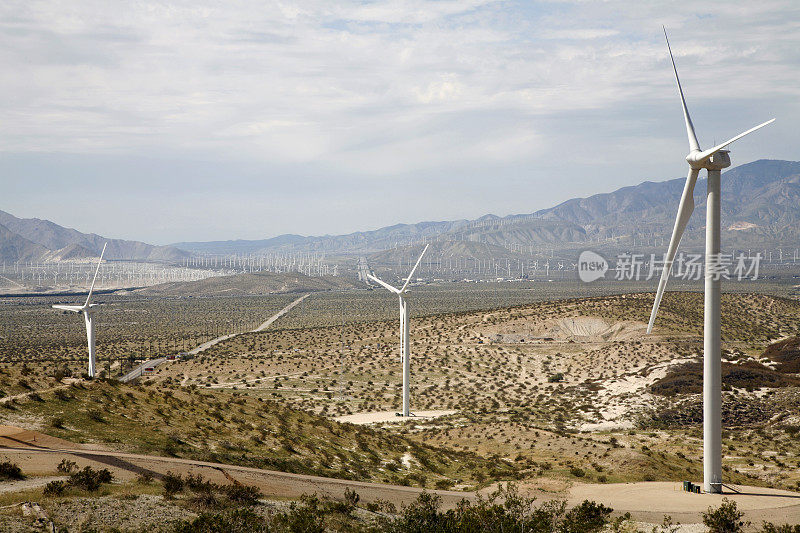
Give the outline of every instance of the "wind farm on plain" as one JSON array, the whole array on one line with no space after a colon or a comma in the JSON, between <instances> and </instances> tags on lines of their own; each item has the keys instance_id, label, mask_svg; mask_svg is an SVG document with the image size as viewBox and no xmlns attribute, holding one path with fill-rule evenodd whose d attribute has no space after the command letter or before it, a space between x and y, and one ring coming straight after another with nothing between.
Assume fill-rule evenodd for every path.
<instances>
[{"instance_id":1,"label":"wind farm on plain","mask_svg":"<svg viewBox=\"0 0 800 533\"><path fill-rule=\"evenodd\" d=\"M313 65L313 54L291 56L309 69L293 90L305 96L301 106L245 128L215 126L209 140L236 140L223 159L186 166L185 194L164 197L171 160L193 143L206 150L214 144L190 135L170 156L141 163L141 186L129 194L143 215L117 227L166 233L186 222L175 239L116 239L104 217L80 231L36 216L34 202L17 214L0 213L0 531L161 531L165 532L328 531L740 532L791 533L800 527L800 161L776 158L786 107L752 98L714 100L700 84L703 65L684 26L670 33L656 24L633 40L663 79L614 81L636 104L636 113L609 128L602 158L623 159L643 144L626 130L635 119L665 143L629 168L649 164L649 176L671 176L662 160L689 165L687 177L588 182L560 167L585 164L552 151L539 160L548 177L534 188L510 192L533 207L522 214L492 215L505 174L519 172L503 141L438 155L431 168L384 175L367 164L370 155L387 167L430 155L436 136L402 116L330 157L333 144L301 130L310 121L341 136L356 136L354 125L327 122L321 87L335 82ZM493 116L503 114L511 93L499 92L489 105L451 74L412 94L431 123L460 122L478 106L478 131L495 136ZM232 163L252 133L286 152L268 191L254 185L255 167ZM591 102L565 83L543 91L550 107L566 92L575 107L559 117L580 116L575 146L604 104L606 74L598 71ZM391 16L376 27L364 21L389 16L371 2L320 25L327 32L400 32ZM618 31L548 32L537 47L568 41L559 57L571 62L584 45L594 58ZM439 33L457 16L485 14L484 8L427 4L403 24ZM224 41L227 46L254 46L284 68L278 49L296 42L273 31ZM370 170L368 192L321 169L352 156ZM727 83L748 89L765 66L745 52ZM426 142L394 145L399 154L365 152L404 127ZM746 126L771 118L703 151L697 132ZM432 222L404 222L379 227L369 220L433 207ZM223 206L242 181L248 185L232 209L197 208L206 188ZM359 67L355 56L347 61L347 80L368 84L382 69ZM281 25L311 31L310 8L282 14ZM267 195L274 210L255 223L247 203ZM441 158L457 160L458 178L428 175ZM305 224L315 219L320 230L311 236L274 230L282 224ZM502 72L544 61L511 54ZM360 114L377 113L374 102L356 112L350 103L346 116L368 129ZM204 118L173 110L169 120L199 125ZM336 215L358 221L355 232L337 232ZM590 192L548 203L552 191L582 190ZM528 104L544 79L536 79L522 92ZM113 148L101 157L126 173ZM88 171L89 166L67 161L64 173ZM547 123L545 105L525 118ZM446 142L467 142L468 134L458 129ZM311 150L318 161L299 163L301 150ZM525 21L531 14L516 5L514 13ZM328 106L347 98L341 87ZM201 47L184 58L215 53ZM309 207L321 193L324 209ZM296 218L279 214L290 203ZM198 92L184 102L205 101ZM764 31L742 23L740 31Z\"/></svg>"}]
</instances>

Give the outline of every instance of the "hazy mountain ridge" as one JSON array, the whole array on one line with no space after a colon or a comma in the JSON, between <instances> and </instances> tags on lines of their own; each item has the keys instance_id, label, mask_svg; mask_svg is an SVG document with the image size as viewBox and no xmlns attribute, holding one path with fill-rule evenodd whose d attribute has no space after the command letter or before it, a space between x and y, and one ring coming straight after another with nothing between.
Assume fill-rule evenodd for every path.
<instances>
[{"instance_id":1,"label":"hazy mountain ridge","mask_svg":"<svg viewBox=\"0 0 800 533\"><path fill-rule=\"evenodd\" d=\"M375 252L408 244L410 239L440 235L460 226L468 224L466 220L458 221L432 222L422 222L414 224L398 224L374 230L357 232L343 235L301 236L289 234L262 240L238 240L203 242L185 242L171 244L178 248L196 253L227 254L236 254L261 253L273 251L315 251L336 253L345 251L350 252Z\"/></svg>"},{"instance_id":2,"label":"hazy mountain ridge","mask_svg":"<svg viewBox=\"0 0 800 533\"><path fill-rule=\"evenodd\" d=\"M437 255L481 258L513 255L507 248L522 251L527 247L542 250L581 246L585 243L607 243L609 239L669 239L685 177L662 182L651 181L588 197L571 199L553 207L532 213L500 217L488 214L474 220L429 221L412 224L401 224L343 235L305 236L287 234L268 239L176 243L169 246L155 246L141 242L107 238L63 227L48 220L21 219L0 210L0 259L6 262L81 259L98 255L104 242L108 241L107 259L128 260L178 262L192 254L249 254L303 252L321 252L331 254L365 254L390 263L398 259L391 251L430 241L482 243L487 246L478 248L443 246ZM722 207L723 241L726 247L796 246L800 239L800 161L759 160L731 169L722 175ZM695 211L683 240L688 247L702 242L705 219L705 179L699 179L695 189ZM503 247L505 254L488 246Z\"/></svg>"},{"instance_id":3,"label":"hazy mountain ridge","mask_svg":"<svg viewBox=\"0 0 800 533\"><path fill-rule=\"evenodd\" d=\"M174 245L186 250L211 253L261 253L295 251L319 251L331 253L360 253L371 254L429 240L470 241L502 246L514 245L555 248L622 237L650 238L657 237L667 240L672 230L678 203L685 183L685 176L661 182L649 181L584 198L570 199L556 206L533 213L507 216L485 215L477 219L399 224L375 230L335 236L300 237L293 235L258 241L225 241L214 243L181 243ZM722 175L724 238L727 246L760 246L772 245L795 246L800 238L800 162L775 160L759 160L730 169ZM694 193L696 208L685 235L686 244L699 243L704 236L706 183L705 178L698 180ZM393 260L390 253L385 259Z\"/></svg>"},{"instance_id":4,"label":"hazy mountain ridge","mask_svg":"<svg viewBox=\"0 0 800 533\"><path fill-rule=\"evenodd\" d=\"M800 162L760 160L731 169L722 175L722 221L724 229L740 222L755 225L746 230L758 239L768 236L775 239L779 233L788 244L798 235L796 228L789 227L800 221ZM569 200L555 207L535 213L545 218L583 224L589 236L645 235L657 233L669 238L678 204L685 182L685 177L663 182L645 182L636 186L623 188L610 193ZM705 208L706 178L698 180L694 192L695 210L687 231L687 240L702 238L698 231L705 226Z\"/></svg>"},{"instance_id":5,"label":"hazy mountain ridge","mask_svg":"<svg viewBox=\"0 0 800 533\"><path fill-rule=\"evenodd\" d=\"M0 259L5 262L12 263L18 262L37 261L49 251L46 248L31 241L11 231L4 226L0 225Z\"/></svg>"},{"instance_id":6,"label":"hazy mountain ridge","mask_svg":"<svg viewBox=\"0 0 800 533\"><path fill-rule=\"evenodd\" d=\"M350 289L355 288L363 288L364 285L349 277L337 276L310 277L297 272L282 273L264 272L256 272L226 276L212 277L207 279L189 282L170 282L136 290L137 294L149 296L170 296L174 297L187 296L199 297L204 296L222 296L272 294Z\"/></svg>"},{"instance_id":7,"label":"hazy mountain ridge","mask_svg":"<svg viewBox=\"0 0 800 533\"><path fill-rule=\"evenodd\" d=\"M6 231L40 247L36 249L18 239L13 239L16 244L11 246L11 236L5 236L3 241L8 243L6 248L0 251L0 259L10 262L23 261L45 261L82 259L99 256L104 243L108 242L105 258L111 260L128 260L162 262L177 262L191 254L172 246L157 246L137 241L111 239L95 234L86 234L71 228L67 228L50 221L36 218L28 219L19 218L0 210L0 223Z\"/></svg>"},{"instance_id":8,"label":"hazy mountain ridge","mask_svg":"<svg viewBox=\"0 0 800 533\"><path fill-rule=\"evenodd\" d=\"M510 251L506 248L492 244L469 241L433 241L430 245L422 262L428 261L445 262L450 258L462 258L467 257L478 260L501 259L518 259L523 256ZM393 248L369 255L370 264L392 265L402 261L410 269L409 260L415 261L417 256L422 252L424 246L420 244L410 247Z\"/></svg>"}]
</instances>

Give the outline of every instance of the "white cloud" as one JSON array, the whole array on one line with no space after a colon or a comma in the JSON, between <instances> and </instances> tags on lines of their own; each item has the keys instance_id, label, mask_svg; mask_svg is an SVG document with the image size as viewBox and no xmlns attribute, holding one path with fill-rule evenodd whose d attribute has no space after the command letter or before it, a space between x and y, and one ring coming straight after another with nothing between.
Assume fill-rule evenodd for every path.
<instances>
[{"instance_id":1,"label":"white cloud","mask_svg":"<svg viewBox=\"0 0 800 533\"><path fill-rule=\"evenodd\" d=\"M471 180L503 180L503 164L533 169L547 167L551 153L568 145L586 155L585 146L611 157L625 139L672 143L682 126L679 120L654 124L652 117L670 117L677 103L660 25L666 23L698 130L721 136L750 125L750 115L797 122L799 87L795 80L800 54L800 3L771 0L756 3L698 2L690 12L678 2L545 2L418 0L205 3L203 2L6 2L0 6L0 66L7 75L0 78L0 152L140 155L277 165L288 175L312 165L332 175L387 179L412 173L456 174L468 166L477 170ZM607 169L608 180L594 180L599 190L640 180L621 166ZM498 197L497 211L531 211L544 205L525 207L523 194L512 200ZM647 154L629 164L664 166Z\"/></svg>"},{"instance_id":2,"label":"white cloud","mask_svg":"<svg viewBox=\"0 0 800 533\"><path fill-rule=\"evenodd\" d=\"M551 39L580 40L599 39L619 35L619 30L610 29L574 28L576 29L568 29L547 31L542 34L542 38Z\"/></svg>"}]
</instances>

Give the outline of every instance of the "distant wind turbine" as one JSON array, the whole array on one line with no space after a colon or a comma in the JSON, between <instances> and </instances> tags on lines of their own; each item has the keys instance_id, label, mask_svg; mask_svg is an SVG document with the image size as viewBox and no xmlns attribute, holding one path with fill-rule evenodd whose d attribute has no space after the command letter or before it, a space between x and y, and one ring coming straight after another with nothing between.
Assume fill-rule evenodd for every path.
<instances>
[{"instance_id":1,"label":"distant wind turbine","mask_svg":"<svg viewBox=\"0 0 800 533\"><path fill-rule=\"evenodd\" d=\"M408 303L407 299L408 295L407 288L415 273L429 245L426 245L410 273L401 289L388 284L371 274L367 274L368 278L374 281L393 293L397 294L399 298L400 314L401 361L402 363L402 417L410 417L410 365L409 342L409 331L408 326L409 320Z\"/></svg>"},{"instance_id":2,"label":"distant wind turbine","mask_svg":"<svg viewBox=\"0 0 800 533\"><path fill-rule=\"evenodd\" d=\"M690 168L679 206L649 322L647 332L651 332L680 240L694 209L694 187L701 169L707 169L707 201L705 271L703 403L704 437L704 491L708 493L720 493L722 489L721 423L721 353L720 294L721 276L718 271L720 248L720 182L721 170L731 165L729 151L724 149L735 141L771 123L776 119L771 119L705 151L700 148L688 110L665 29L664 31L683 110L690 151L686 158Z\"/></svg>"},{"instance_id":3,"label":"distant wind turbine","mask_svg":"<svg viewBox=\"0 0 800 533\"><path fill-rule=\"evenodd\" d=\"M98 305L91 302L94 287L99 271L107 244L105 243L99 259L86 302L82 305L53 305L52 307L56 309L83 314L87 332L87 339L89 355L88 371L88 375L91 379L95 377L95 368L96 364L95 351L95 340L93 316L94 310L92 309Z\"/></svg>"}]
</instances>

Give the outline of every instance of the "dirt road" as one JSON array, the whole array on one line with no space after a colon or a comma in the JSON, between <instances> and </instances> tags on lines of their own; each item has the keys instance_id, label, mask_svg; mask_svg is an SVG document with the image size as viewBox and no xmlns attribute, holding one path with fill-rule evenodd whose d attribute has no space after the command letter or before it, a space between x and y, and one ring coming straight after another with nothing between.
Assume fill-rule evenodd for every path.
<instances>
[{"instance_id":1,"label":"dirt road","mask_svg":"<svg viewBox=\"0 0 800 533\"><path fill-rule=\"evenodd\" d=\"M149 360L144 362L123 376L119 378L119 381L124 382L128 382L134 379L138 378L142 376L145 368L150 367L155 367L163 363L168 359L164 358L156 358L158 359Z\"/></svg>"},{"instance_id":2,"label":"dirt road","mask_svg":"<svg viewBox=\"0 0 800 533\"><path fill-rule=\"evenodd\" d=\"M308 294L304 294L272 316L256 328L251 331L254 332L259 332L264 330L281 317L287 313L293 308L310 295ZM196 355L204 351L214 345L237 336L241 333L231 333L215 338L204 343L189 351L188 353L192 355Z\"/></svg>"},{"instance_id":3,"label":"dirt road","mask_svg":"<svg viewBox=\"0 0 800 533\"><path fill-rule=\"evenodd\" d=\"M34 475L52 475L61 459L67 458L78 463L79 467L109 468L119 480L133 480L139 473L147 472L157 478L169 471L182 474L200 474L205 478L218 483L228 483L233 479L242 483L258 486L267 498L295 499L304 494L316 494L338 499L342 498L346 488L354 489L365 503L379 499L391 502L399 506L413 502L423 489L379 483L371 483L289 473L186 459L145 455L122 452L74 448L53 449L10 446L0 449L0 459L7 459L18 464L24 472ZM586 499L601 502L613 508L616 514L630 513L635 519L650 523L660 523L664 515L671 515L676 522L692 524L701 522L703 512L710 506L717 507L724 497L734 500L745 513L745 518L757 524L764 520L780 523L800 523L800 493L757 487L739 487L741 494L729 493L722 495L692 494L681 491L679 482L655 482L612 484L588 484L576 483L564 491L542 491L537 489L536 483L525 482L520 486L524 493L536 497L538 502L563 498L571 507ZM475 501L478 493L435 490L427 490L440 496L444 508L452 508L463 499ZM485 489L479 492L485 494L491 490Z\"/></svg>"},{"instance_id":4,"label":"dirt road","mask_svg":"<svg viewBox=\"0 0 800 533\"><path fill-rule=\"evenodd\" d=\"M353 481L274 471L178 458L153 456L120 452L83 449L51 449L23 447L0 448L0 458L7 459L18 464L24 472L32 474L51 474L62 459L67 458L77 462L80 468L87 465L97 468L110 468L117 479L127 480L134 479L139 473L147 472L157 477L168 472L201 474L205 478L220 483L229 483L231 477L242 483L258 486L268 498L297 498L304 494L317 494L339 499L343 497L345 489L349 488L358 492L362 500L368 502L380 499L389 501L398 506L412 502L423 491L419 488ZM449 508L454 506L463 499L474 500L476 495L471 492L428 490L441 496L444 505Z\"/></svg>"},{"instance_id":5,"label":"dirt road","mask_svg":"<svg viewBox=\"0 0 800 533\"><path fill-rule=\"evenodd\" d=\"M256 328L251 332L258 332L262 331L270 326L274 322L281 317L287 313L293 308L300 303L310 295L307 293L295 300L276 314L271 317Z\"/></svg>"}]
</instances>

